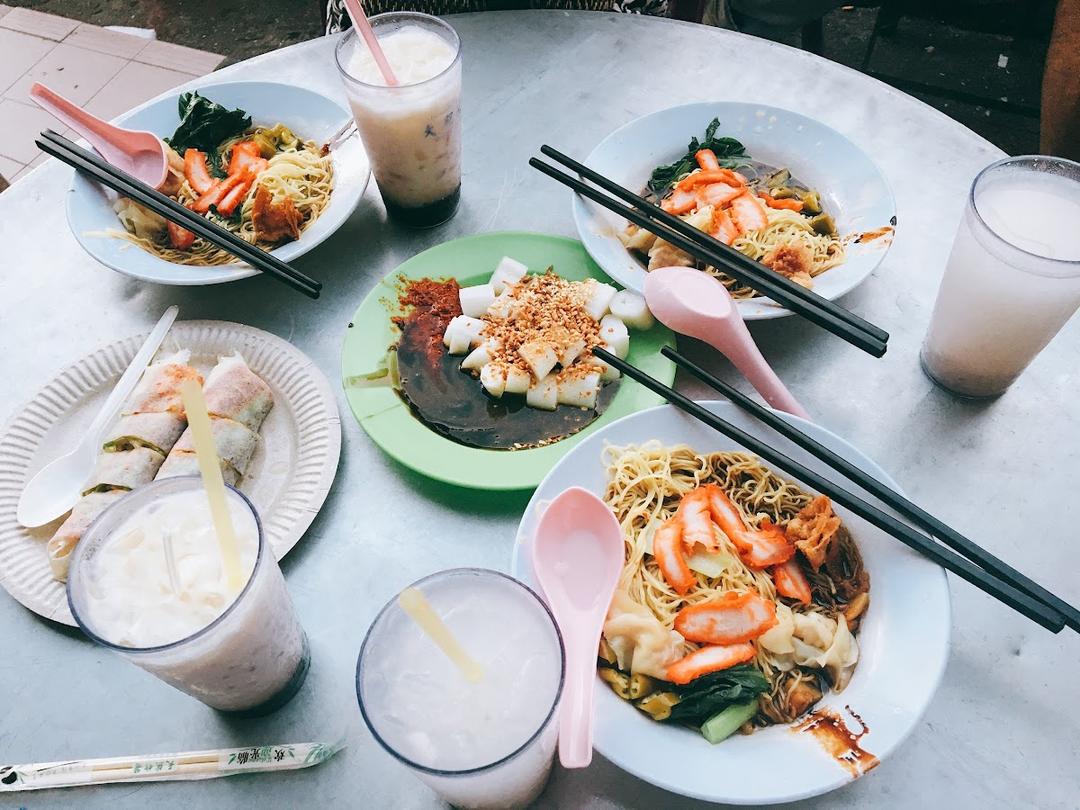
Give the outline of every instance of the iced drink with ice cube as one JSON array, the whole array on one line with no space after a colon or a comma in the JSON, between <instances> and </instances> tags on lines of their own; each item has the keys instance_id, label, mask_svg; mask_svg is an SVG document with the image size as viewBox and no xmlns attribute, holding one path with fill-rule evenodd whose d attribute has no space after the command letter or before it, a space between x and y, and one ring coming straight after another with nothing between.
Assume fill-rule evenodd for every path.
<instances>
[{"instance_id":1,"label":"iced drink with ice cube","mask_svg":"<svg viewBox=\"0 0 1080 810\"><path fill-rule=\"evenodd\" d=\"M396 599L383 608L370 629L360 652L356 684L361 711L369 729L383 747L455 807L480 809L525 807L539 796L550 772L559 729L555 719L563 684L564 662L561 636L548 609L534 592L506 575L482 569L455 569L430 576L415 584L468 655L482 666L482 677L472 683L401 608Z\"/></svg>"},{"instance_id":2,"label":"iced drink with ice cube","mask_svg":"<svg viewBox=\"0 0 1080 810\"><path fill-rule=\"evenodd\" d=\"M1080 164L1054 157L1009 157L984 169L975 180L942 282L921 356L923 368L933 380L949 390L970 397L995 396L1005 391L1080 306Z\"/></svg>"},{"instance_id":3,"label":"iced drink with ice cube","mask_svg":"<svg viewBox=\"0 0 1080 810\"><path fill-rule=\"evenodd\" d=\"M226 499L237 541L244 586L236 593L228 583L206 493L198 476L166 478L140 487L111 506L90 526L73 553L68 581L68 601L77 623L94 641L112 649L165 682L216 709L248 715L265 714L290 700L302 685L309 666L308 642L294 609L282 575L251 502L230 487Z\"/></svg>"},{"instance_id":4,"label":"iced drink with ice cube","mask_svg":"<svg viewBox=\"0 0 1080 810\"><path fill-rule=\"evenodd\" d=\"M349 102L389 215L406 224L425 228L446 221L455 213L460 197L461 171L461 65L458 37L452 27L433 16L411 12L393 12L372 17L370 23L399 84L388 87L369 48L352 30L337 43L336 56Z\"/></svg>"}]
</instances>

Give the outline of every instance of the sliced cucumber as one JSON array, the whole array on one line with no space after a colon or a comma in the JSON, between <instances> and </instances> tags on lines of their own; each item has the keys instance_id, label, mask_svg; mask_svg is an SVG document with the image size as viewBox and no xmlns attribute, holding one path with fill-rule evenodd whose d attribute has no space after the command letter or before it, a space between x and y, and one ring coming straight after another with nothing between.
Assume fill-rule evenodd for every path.
<instances>
[{"instance_id":1,"label":"sliced cucumber","mask_svg":"<svg viewBox=\"0 0 1080 810\"><path fill-rule=\"evenodd\" d=\"M754 699L745 703L734 704L729 706L709 719L702 725L700 730L705 739L714 744L721 742L735 732L746 722L754 716L758 708L758 701Z\"/></svg>"}]
</instances>

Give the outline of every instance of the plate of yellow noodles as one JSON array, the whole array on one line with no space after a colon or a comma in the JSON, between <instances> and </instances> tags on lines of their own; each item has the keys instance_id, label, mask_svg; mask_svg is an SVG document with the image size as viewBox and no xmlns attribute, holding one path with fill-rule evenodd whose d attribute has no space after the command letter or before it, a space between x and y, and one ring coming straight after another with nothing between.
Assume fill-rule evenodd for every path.
<instances>
[{"instance_id":1,"label":"plate of yellow noodles","mask_svg":"<svg viewBox=\"0 0 1080 810\"><path fill-rule=\"evenodd\" d=\"M326 239L347 219L361 199L370 175L369 162L358 138L352 137L329 149L327 143L349 118L348 111L328 97L300 86L266 82L231 82L166 94L116 119L125 127L153 132L164 140L169 161L168 178L159 190L196 213L284 261L296 259ZM126 275L163 284L196 285L220 283L255 275L256 271L224 250L138 204L76 173L68 197L68 220L76 239L93 258Z\"/></svg>"},{"instance_id":2,"label":"plate of yellow noodles","mask_svg":"<svg viewBox=\"0 0 1080 810\"><path fill-rule=\"evenodd\" d=\"M707 102L661 110L628 123L599 142L584 163L686 223L792 281L832 301L866 280L882 260L892 241L896 228L895 204L887 182L873 161L848 138L813 118L766 105L737 102ZM689 266L720 279L727 286L745 320L771 319L791 314L789 310L706 262L592 202L574 196L573 213L582 243L604 271L625 287L641 293L647 272L665 266Z\"/></svg>"},{"instance_id":3,"label":"plate of yellow noodles","mask_svg":"<svg viewBox=\"0 0 1080 810\"><path fill-rule=\"evenodd\" d=\"M950 627L949 591L943 570L818 493L671 406L662 405L605 425L572 448L537 488L521 522L511 568L514 575L536 588L530 544L544 506L569 486L583 487L604 499L623 528L624 564L596 652L595 749L621 768L660 787L690 797L736 805L783 803L825 793L848 784L878 766L915 728L933 696L946 666ZM844 440L811 422L784 416L822 444L896 489L887 474ZM766 440L761 425L724 401L702 404L746 432ZM808 467L829 476L822 462L799 450L791 455Z\"/></svg>"}]
</instances>

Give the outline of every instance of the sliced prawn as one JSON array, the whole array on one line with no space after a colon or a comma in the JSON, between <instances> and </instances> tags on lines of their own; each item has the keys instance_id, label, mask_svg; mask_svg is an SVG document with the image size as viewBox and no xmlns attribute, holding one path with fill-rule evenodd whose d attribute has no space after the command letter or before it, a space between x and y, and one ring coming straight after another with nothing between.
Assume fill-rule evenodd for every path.
<instances>
[{"instance_id":1,"label":"sliced prawn","mask_svg":"<svg viewBox=\"0 0 1080 810\"><path fill-rule=\"evenodd\" d=\"M714 208L710 228L710 234L723 243L729 245L741 234L733 221L728 210L720 208Z\"/></svg>"},{"instance_id":2,"label":"sliced prawn","mask_svg":"<svg viewBox=\"0 0 1080 810\"><path fill-rule=\"evenodd\" d=\"M749 591L741 593L728 591L721 598L683 608L675 617L674 628L690 642L728 645L749 641L759 636L777 624L775 603L764 599L756 593Z\"/></svg>"},{"instance_id":3,"label":"sliced prawn","mask_svg":"<svg viewBox=\"0 0 1080 810\"><path fill-rule=\"evenodd\" d=\"M688 213L696 208L698 204L697 196L691 192L678 189L661 202L661 208L665 211L671 214L678 215Z\"/></svg>"},{"instance_id":4,"label":"sliced prawn","mask_svg":"<svg viewBox=\"0 0 1080 810\"><path fill-rule=\"evenodd\" d=\"M697 488L683 497L674 518L680 522L683 546L690 551L698 544L711 552L717 552L722 549L716 537L710 513L709 486Z\"/></svg>"},{"instance_id":5,"label":"sliced prawn","mask_svg":"<svg viewBox=\"0 0 1080 810\"><path fill-rule=\"evenodd\" d=\"M656 532L653 539L653 556L665 580L679 595L685 595L696 583L696 578L687 564L682 544L682 528L677 518L670 518Z\"/></svg>"},{"instance_id":6,"label":"sliced prawn","mask_svg":"<svg viewBox=\"0 0 1080 810\"><path fill-rule=\"evenodd\" d=\"M763 229L769 224L761 202L747 191L732 200L731 206L733 219L743 232Z\"/></svg>"},{"instance_id":7,"label":"sliced prawn","mask_svg":"<svg viewBox=\"0 0 1080 810\"><path fill-rule=\"evenodd\" d=\"M721 206L730 202L743 193L744 189L738 186L720 182L697 187L697 199L701 205L710 205Z\"/></svg>"},{"instance_id":8,"label":"sliced prawn","mask_svg":"<svg viewBox=\"0 0 1080 810\"><path fill-rule=\"evenodd\" d=\"M705 148L700 150L695 153L695 159L701 169L706 171L720 169L720 164L713 150Z\"/></svg>"},{"instance_id":9,"label":"sliced prawn","mask_svg":"<svg viewBox=\"0 0 1080 810\"><path fill-rule=\"evenodd\" d=\"M755 647L748 642L739 644L706 646L701 648L670 665L666 671L666 680L679 685L686 684L697 678L710 673L730 668L753 658L755 654Z\"/></svg>"},{"instance_id":10,"label":"sliced prawn","mask_svg":"<svg viewBox=\"0 0 1080 810\"><path fill-rule=\"evenodd\" d=\"M764 568L786 562L795 554L795 548L782 529L765 518L758 529L751 529L746 525L737 509L722 489L714 484L708 488L710 510L712 518L736 547L740 556L747 565L754 568Z\"/></svg>"},{"instance_id":11,"label":"sliced prawn","mask_svg":"<svg viewBox=\"0 0 1080 810\"><path fill-rule=\"evenodd\" d=\"M772 574L777 593L782 596L796 600L803 604L809 604L812 599L811 587L801 567L797 558L794 556L785 562L772 568Z\"/></svg>"},{"instance_id":12,"label":"sliced prawn","mask_svg":"<svg viewBox=\"0 0 1080 810\"><path fill-rule=\"evenodd\" d=\"M676 184L676 190L689 190L701 185L705 185L720 182L742 187L746 185L746 178L730 169L722 168L707 170L697 171L688 175Z\"/></svg>"},{"instance_id":13,"label":"sliced prawn","mask_svg":"<svg viewBox=\"0 0 1080 810\"><path fill-rule=\"evenodd\" d=\"M776 209L783 209L801 212L805 204L801 200L790 198L777 199L773 197L765 191L759 191L758 195L765 203L769 207Z\"/></svg>"}]
</instances>

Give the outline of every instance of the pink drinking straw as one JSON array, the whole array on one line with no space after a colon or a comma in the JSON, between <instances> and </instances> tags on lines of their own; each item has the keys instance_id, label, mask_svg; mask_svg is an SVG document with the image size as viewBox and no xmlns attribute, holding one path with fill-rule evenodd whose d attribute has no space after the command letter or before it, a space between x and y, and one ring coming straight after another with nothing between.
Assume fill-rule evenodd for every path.
<instances>
[{"instance_id":1,"label":"pink drinking straw","mask_svg":"<svg viewBox=\"0 0 1080 810\"><path fill-rule=\"evenodd\" d=\"M381 73L388 86L398 86L399 84L370 24L359 0L344 0L346 8L354 26L363 38L372 54Z\"/></svg>"}]
</instances>

